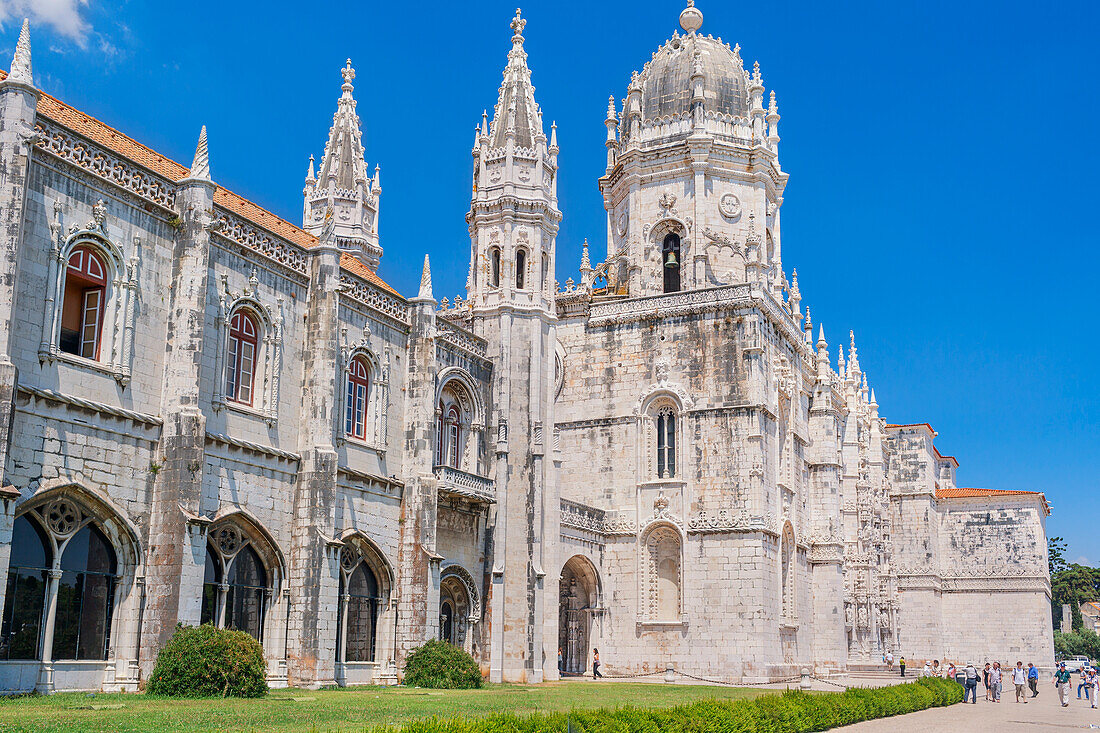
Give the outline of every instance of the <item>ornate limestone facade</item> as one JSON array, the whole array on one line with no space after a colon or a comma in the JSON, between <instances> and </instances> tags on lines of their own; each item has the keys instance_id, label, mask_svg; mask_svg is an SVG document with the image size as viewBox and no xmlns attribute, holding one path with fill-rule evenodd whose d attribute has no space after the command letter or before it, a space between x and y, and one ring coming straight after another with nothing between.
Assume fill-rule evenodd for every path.
<instances>
[{"instance_id":1,"label":"ornate limestone facade","mask_svg":"<svg viewBox=\"0 0 1100 733\"><path fill-rule=\"evenodd\" d=\"M435 300L427 258L417 296L404 298L379 278L379 168L369 176L349 61L321 164L309 163L300 228L216 184L204 128L191 167L180 166L34 87L28 27L24 26L10 73L0 81L0 267L0 677L0 690L136 689L177 622L239 627L262 641L271 684L308 686L397 681L406 652L430 638L444 638L471 651L491 680L539 682L568 674L584 673L597 646L609 672L662 672L668 666L700 677L750 681L787 677L800 666L841 673L891 650L911 657L1052 659L1044 521L1049 509L1041 493L957 488L954 459L939 454L928 425L887 425L861 366L853 335L835 366L782 262L780 216L787 176L779 164L778 107L757 66L746 72L739 49L701 32L702 12L688 4L677 31L630 80L624 100L607 108L607 169L599 181L608 218L606 245L594 258L586 241L578 279L559 288L556 273L558 143L537 102L518 11L496 106L476 124L468 224L470 257L465 298ZM973 636L959 620L1009 610L1022 622Z\"/></svg>"}]
</instances>

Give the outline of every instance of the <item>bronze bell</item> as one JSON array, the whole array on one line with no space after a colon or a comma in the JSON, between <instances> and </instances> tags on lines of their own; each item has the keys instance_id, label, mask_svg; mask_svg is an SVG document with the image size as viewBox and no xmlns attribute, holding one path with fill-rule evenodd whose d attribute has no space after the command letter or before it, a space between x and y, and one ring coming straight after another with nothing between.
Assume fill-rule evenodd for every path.
<instances>
[{"instance_id":1,"label":"bronze bell","mask_svg":"<svg viewBox=\"0 0 1100 733\"><path fill-rule=\"evenodd\" d=\"M678 268L679 264L677 260L675 250L670 250L667 258L665 264L665 268L669 269L673 269Z\"/></svg>"}]
</instances>

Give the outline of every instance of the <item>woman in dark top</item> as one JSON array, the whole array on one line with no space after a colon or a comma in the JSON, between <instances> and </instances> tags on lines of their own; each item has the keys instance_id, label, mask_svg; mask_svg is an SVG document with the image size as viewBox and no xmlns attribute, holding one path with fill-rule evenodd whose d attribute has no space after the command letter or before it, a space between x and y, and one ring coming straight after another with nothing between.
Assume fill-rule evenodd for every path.
<instances>
[{"instance_id":1,"label":"woman in dark top","mask_svg":"<svg viewBox=\"0 0 1100 733\"><path fill-rule=\"evenodd\" d=\"M600 662L599 653L598 649L594 648L593 651L593 678L601 678L604 676L599 672Z\"/></svg>"}]
</instances>

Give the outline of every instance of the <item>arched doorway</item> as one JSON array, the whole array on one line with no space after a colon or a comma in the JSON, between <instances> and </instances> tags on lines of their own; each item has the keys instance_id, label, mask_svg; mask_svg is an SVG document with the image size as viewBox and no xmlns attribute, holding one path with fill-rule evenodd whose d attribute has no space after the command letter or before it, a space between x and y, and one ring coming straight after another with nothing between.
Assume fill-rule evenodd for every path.
<instances>
[{"instance_id":1,"label":"arched doorway","mask_svg":"<svg viewBox=\"0 0 1100 733\"><path fill-rule=\"evenodd\" d=\"M472 578L466 570L457 564L447 566L443 569L440 584L440 618L439 635L441 639L464 649L476 657L478 651L475 636L471 631L473 625L477 623L480 613L480 604Z\"/></svg>"},{"instance_id":2,"label":"arched doorway","mask_svg":"<svg viewBox=\"0 0 1100 733\"><path fill-rule=\"evenodd\" d=\"M567 561L562 571L559 587L559 648L561 653L560 672L565 675L579 675L584 673L588 667L592 635L593 612L599 607L599 579L595 568L588 559L578 555Z\"/></svg>"}]
</instances>

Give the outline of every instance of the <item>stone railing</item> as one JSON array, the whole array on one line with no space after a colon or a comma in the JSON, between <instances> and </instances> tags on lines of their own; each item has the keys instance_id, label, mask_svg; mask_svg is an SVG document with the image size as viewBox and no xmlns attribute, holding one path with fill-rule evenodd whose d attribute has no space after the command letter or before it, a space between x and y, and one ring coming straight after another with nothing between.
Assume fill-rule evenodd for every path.
<instances>
[{"instance_id":1,"label":"stone railing","mask_svg":"<svg viewBox=\"0 0 1100 733\"><path fill-rule=\"evenodd\" d=\"M605 530L605 521L606 513L602 510L569 500L560 499L560 526L603 534Z\"/></svg>"},{"instance_id":2,"label":"stone railing","mask_svg":"<svg viewBox=\"0 0 1100 733\"><path fill-rule=\"evenodd\" d=\"M491 479L448 466L436 465L433 471L439 483L439 493L461 497L479 502L492 503L496 502L495 482Z\"/></svg>"},{"instance_id":3,"label":"stone railing","mask_svg":"<svg viewBox=\"0 0 1100 733\"><path fill-rule=\"evenodd\" d=\"M441 317L436 323L439 339L444 342L482 358L487 358L487 342L469 331Z\"/></svg>"}]
</instances>

